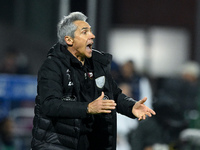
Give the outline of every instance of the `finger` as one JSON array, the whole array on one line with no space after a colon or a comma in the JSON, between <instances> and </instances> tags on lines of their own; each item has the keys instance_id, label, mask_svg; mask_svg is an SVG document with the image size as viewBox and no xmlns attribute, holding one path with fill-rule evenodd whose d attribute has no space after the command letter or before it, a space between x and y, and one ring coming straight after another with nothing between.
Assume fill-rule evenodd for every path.
<instances>
[{"instance_id":1,"label":"finger","mask_svg":"<svg viewBox=\"0 0 200 150\"><path fill-rule=\"evenodd\" d=\"M103 100L102 105L102 109L115 109L117 104L113 101L111 100L107 100L104 102Z\"/></svg>"},{"instance_id":2,"label":"finger","mask_svg":"<svg viewBox=\"0 0 200 150\"><path fill-rule=\"evenodd\" d=\"M142 115L138 117L139 122L141 120L142 120Z\"/></svg>"},{"instance_id":3,"label":"finger","mask_svg":"<svg viewBox=\"0 0 200 150\"><path fill-rule=\"evenodd\" d=\"M111 113L111 110L101 110L100 113Z\"/></svg>"},{"instance_id":4,"label":"finger","mask_svg":"<svg viewBox=\"0 0 200 150\"><path fill-rule=\"evenodd\" d=\"M146 115L150 117L152 117L151 113L149 112L147 112Z\"/></svg>"},{"instance_id":5,"label":"finger","mask_svg":"<svg viewBox=\"0 0 200 150\"><path fill-rule=\"evenodd\" d=\"M142 116L141 115L138 119L140 122L142 120Z\"/></svg>"},{"instance_id":6,"label":"finger","mask_svg":"<svg viewBox=\"0 0 200 150\"><path fill-rule=\"evenodd\" d=\"M147 119L146 118L146 114L144 114L139 117L138 118L139 121Z\"/></svg>"},{"instance_id":7,"label":"finger","mask_svg":"<svg viewBox=\"0 0 200 150\"><path fill-rule=\"evenodd\" d=\"M104 97L104 92L102 90L101 96L98 98L103 99Z\"/></svg>"},{"instance_id":8,"label":"finger","mask_svg":"<svg viewBox=\"0 0 200 150\"><path fill-rule=\"evenodd\" d=\"M156 115L156 112L152 110L152 112L150 112L154 115Z\"/></svg>"},{"instance_id":9,"label":"finger","mask_svg":"<svg viewBox=\"0 0 200 150\"><path fill-rule=\"evenodd\" d=\"M156 115L156 112L154 110L150 109L149 112L154 115Z\"/></svg>"},{"instance_id":10,"label":"finger","mask_svg":"<svg viewBox=\"0 0 200 150\"><path fill-rule=\"evenodd\" d=\"M116 104L114 100L104 100L102 103L102 105L106 106L107 105L112 105L116 106Z\"/></svg>"},{"instance_id":11,"label":"finger","mask_svg":"<svg viewBox=\"0 0 200 150\"><path fill-rule=\"evenodd\" d=\"M112 110L116 108L115 106L105 106L101 108L104 110Z\"/></svg>"},{"instance_id":12,"label":"finger","mask_svg":"<svg viewBox=\"0 0 200 150\"><path fill-rule=\"evenodd\" d=\"M143 99L138 102L141 104L143 104L147 99L147 97L144 97Z\"/></svg>"},{"instance_id":13,"label":"finger","mask_svg":"<svg viewBox=\"0 0 200 150\"><path fill-rule=\"evenodd\" d=\"M144 115L142 117L144 121L146 119L146 115Z\"/></svg>"},{"instance_id":14,"label":"finger","mask_svg":"<svg viewBox=\"0 0 200 150\"><path fill-rule=\"evenodd\" d=\"M116 107L116 105L104 105L104 107L103 105L101 109L115 109Z\"/></svg>"}]
</instances>

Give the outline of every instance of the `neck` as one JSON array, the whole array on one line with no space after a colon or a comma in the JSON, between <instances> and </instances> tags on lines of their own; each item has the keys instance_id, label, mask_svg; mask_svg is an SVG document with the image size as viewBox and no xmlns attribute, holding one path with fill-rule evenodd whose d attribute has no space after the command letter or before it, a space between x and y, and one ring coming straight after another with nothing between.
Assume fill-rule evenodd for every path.
<instances>
[{"instance_id":1,"label":"neck","mask_svg":"<svg viewBox=\"0 0 200 150\"><path fill-rule=\"evenodd\" d=\"M69 47L68 46L68 51L82 63L82 65L84 65L85 59L85 58L80 56L78 51L73 49Z\"/></svg>"},{"instance_id":2,"label":"neck","mask_svg":"<svg viewBox=\"0 0 200 150\"><path fill-rule=\"evenodd\" d=\"M81 59L79 56L78 58L76 57L82 64L83 65L84 65L85 59ZM79 58L80 58L80 59L79 60Z\"/></svg>"}]
</instances>

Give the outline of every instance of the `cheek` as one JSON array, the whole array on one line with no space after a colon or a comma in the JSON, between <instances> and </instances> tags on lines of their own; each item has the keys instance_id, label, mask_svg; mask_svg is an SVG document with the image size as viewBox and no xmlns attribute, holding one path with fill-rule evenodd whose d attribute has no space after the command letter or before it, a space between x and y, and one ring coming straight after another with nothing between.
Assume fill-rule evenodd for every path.
<instances>
[{"instance_id":1,"label":"cheek","mask_svg":"<svg viewBox=\"0 0 200 150\"><path fill-rule=\"evenodd\" d=\"M86 39L80 38L76 38L74 41L74 46L80 46L78 47L82 46L85 46L86 41L84 40Z\"/></svg>"}]
</instances>

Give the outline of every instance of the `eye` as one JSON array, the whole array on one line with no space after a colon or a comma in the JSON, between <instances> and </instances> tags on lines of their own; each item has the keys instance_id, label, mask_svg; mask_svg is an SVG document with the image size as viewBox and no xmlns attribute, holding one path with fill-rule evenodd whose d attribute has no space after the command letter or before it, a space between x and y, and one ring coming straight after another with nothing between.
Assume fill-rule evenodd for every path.
<instances>
[{"instance_id":1,"label":"eye","mask_svg":"<svg viewBox=\"0 0 200 150\"><path fill-rule=\"evenodd\" d=\"M82 31L82 34L87 34L87 32L89 31L86 30Z\"/></svg>"}]
</instances>

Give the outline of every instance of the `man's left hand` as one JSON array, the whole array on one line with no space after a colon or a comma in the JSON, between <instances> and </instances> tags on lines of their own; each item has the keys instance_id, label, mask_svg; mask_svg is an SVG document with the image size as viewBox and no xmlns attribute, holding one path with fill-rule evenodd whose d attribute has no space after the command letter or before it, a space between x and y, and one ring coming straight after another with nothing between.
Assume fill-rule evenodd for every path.
<instances>
[{"instance_id":1,"label":"man's left hand","mask_svg":"<svg viewBox=\"0 0 200 150\"><path fill-rule=\"evenodd\" d=\"M151 116L156 114L155 111L154 111L146 106L145 107L144 103L147 99L147 97L144 97L143 99L135 103L134 107L133 105L132 111L133 115L135 115L138 119L139 120L145 120L146 118L146 116L152 117Z\"/></svg>"}]
</instances>

